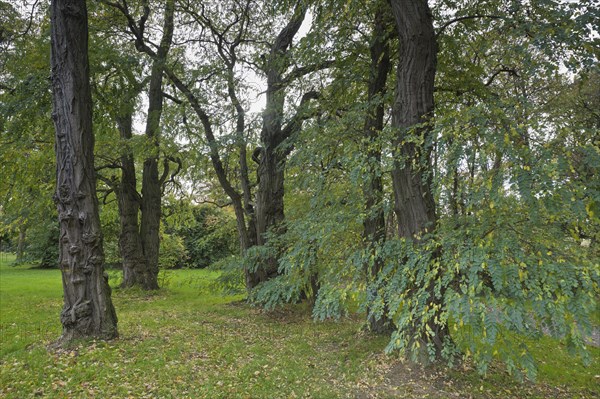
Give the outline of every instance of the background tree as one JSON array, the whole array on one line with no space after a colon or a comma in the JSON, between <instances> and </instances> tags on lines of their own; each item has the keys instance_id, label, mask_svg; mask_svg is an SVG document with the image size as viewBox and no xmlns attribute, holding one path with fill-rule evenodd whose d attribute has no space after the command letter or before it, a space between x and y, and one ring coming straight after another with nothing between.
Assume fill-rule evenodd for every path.
<instances>
[{"instance_id":1,"label":"background tree","mask_svg":"<svg viewBox=\"0 0 600 399\"><path fill-rule=\"evenodd\" d=\"M48 80L49 61L46 55L49 50L49 21L44 18L45 8L34 7L25 9L27 15L21 15L20 10L7 3L0 3L2 14L0 21L0 50L3 56L0 65L0 171L4 182L0 187L0 219L2 223L0 230L13 237L18 262L40 260L44 267L57 267L56 257L46 255L56 254L55 238L46 233L56 231L56 211L51 199L54 177L49 167L53 162L50 88Z\"/></svg>"}]
</instances>

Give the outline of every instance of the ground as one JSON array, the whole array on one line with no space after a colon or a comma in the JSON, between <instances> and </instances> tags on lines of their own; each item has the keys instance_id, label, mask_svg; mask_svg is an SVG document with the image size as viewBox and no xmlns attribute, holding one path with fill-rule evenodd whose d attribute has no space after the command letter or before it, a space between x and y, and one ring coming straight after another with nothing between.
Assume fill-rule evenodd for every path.
<instances>
[{"instance_id":1,"label":"ground","mask_svg":"<svg viewBox=\"0 0 600 399\"><path fill-rule=\"evenodd\" d=\"M152 295L134 290L114 290L113 297L119 317L120 338L109 342L81 342L68 349L57 350L48 348L60 335L59 313L62 304L60 274L58 270L43 270L8 266L12 258L4 254L0 260L0 397L9 398L43 397L48 398L378 398L592 398L600 396L600 350L591 347L593 367L584 367L579 359L569 357L560 342L545 338L534 346L534 354L541 358L538 382L519 383L496 365L486 376L479 376L466 362L453 370L440 366L424 368L382 353L388 338L364 333L362 314L352 315L338 321L314 322L306 305L292 306L269 312L248 305L238 296L223 296L215 292L213 281L217 273L203 270L170 271L162 275L164 288Z\"/></svg>"}]
</instances>

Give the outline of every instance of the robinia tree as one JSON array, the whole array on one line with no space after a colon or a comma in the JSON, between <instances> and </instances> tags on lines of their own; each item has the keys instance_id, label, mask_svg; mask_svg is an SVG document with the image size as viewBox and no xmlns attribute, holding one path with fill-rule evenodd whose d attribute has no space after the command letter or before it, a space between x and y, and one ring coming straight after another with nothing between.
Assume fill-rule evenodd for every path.
<instances>
[{"instance_id":1,"label":"robinia tree","mask_svg":"<svg viewBox=\"0 0 600 399\"><path fill-rule=\"evenodd\" d=\"M64 303L60 318L64 330L59 343L66 343L78 338L92 337L111 339L118 335L116 313L111 300L111 293L104 267L103 242L99 219L94 166L94 137L92 129L92 103L89 81L87 12L85 0L54 0L51 4L51 53L53 108L52 117L55 125L57 185L55 196L60 221L59 262L62 274Z\"/></svg>"}]
</instances>

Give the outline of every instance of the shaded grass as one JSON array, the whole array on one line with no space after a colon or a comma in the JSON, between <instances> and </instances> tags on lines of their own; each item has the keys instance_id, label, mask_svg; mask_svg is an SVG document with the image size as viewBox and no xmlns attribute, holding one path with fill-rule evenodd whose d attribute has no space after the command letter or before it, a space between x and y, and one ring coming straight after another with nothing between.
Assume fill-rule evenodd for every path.
<instances>
[{"instance_id":1,"label":"shaded grass","mask_svg":"<svg viewBox=\"0 0 600 399\"><path fill-rule=\"evenodd\" d=\"M56 270L37 270L8 266L10 259L5 254L0 259L0 396L10 398L44 397L149 398L282 398L305 397L321 398L372 397L547 397L593 397L599 393L594 370L580 365L577 359L568 358L558 342L545 338L533 347L543 355L538 384L518 384L498 368L483 379L470 369L416 371L381 353L389 340L362 332L362 317L358 315L338 321L313 322L305 305L291 306L272 312L265 312L244 303L239 296L226 297L215 294L212 283L218 274L203 270L180 270L167 272L162 278L167 287L150 294L135 290L113 290L113 299L118 312L120 338L109 342L89 342L76 344L69 350L48 350L47 346L60 336L59 314L62 305L60 272ZM593 360L599 362L600 353L593 351Z\"/></svg>"}]
</instances>

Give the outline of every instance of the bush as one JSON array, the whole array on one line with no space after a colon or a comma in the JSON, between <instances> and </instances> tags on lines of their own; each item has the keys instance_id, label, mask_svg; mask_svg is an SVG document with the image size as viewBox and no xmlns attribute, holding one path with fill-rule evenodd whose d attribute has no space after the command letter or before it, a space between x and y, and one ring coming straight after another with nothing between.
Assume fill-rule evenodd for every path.
<instances>
[{"instance_id":1,"label":"bush","mask_svg":"<svg viewBox=\"0 0 600 399\"><path fill-rule=\"evenodd\" d=\"M188 255L182 238L176 235L161 232L160 240L159 263L159 267L162 269L169 269L180 268L186 265Z\"/></svg>"},{"instance_id":2,"label":"bush","mask_svg":"<svg viewBox=\"0 0 600 399\"><path fill-rule=\"evenodd\" d=\"M238 241L234 216L229 211L222 209L209 206L199 206L192 209L193 219L187 226L175 230L175 234L182 237L182 242L189 257L188 266L192 268L204 268L222 259L227 258L237 253Z\"/></svg>"}]
</instances>

